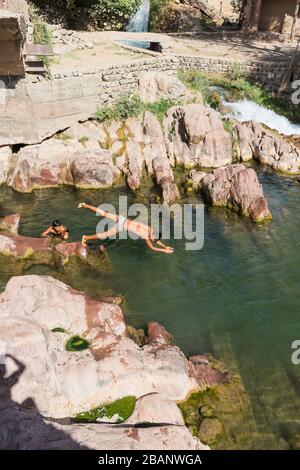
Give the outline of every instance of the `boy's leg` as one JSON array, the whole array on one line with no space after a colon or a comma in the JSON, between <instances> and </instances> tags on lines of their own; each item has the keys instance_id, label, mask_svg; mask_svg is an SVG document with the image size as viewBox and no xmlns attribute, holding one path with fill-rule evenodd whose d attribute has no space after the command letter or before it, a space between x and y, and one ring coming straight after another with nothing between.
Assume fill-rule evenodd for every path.
<instances>
[{"instance_id":1,"label":"boy's leg","mask_svg":"<svg viewBox=\"0 0 300 470\"><path fill-rule=\"evenodd\" d=\"M93 206L84 203L80 203L82 204L79 204L78 208L86 208L106 218L114 221L117 222L119 218L119 216L115 214L113 214Z\"/></svg>"},{"instance_id":2,"label":"boy's leg","mask_svg":"<svg viewBox=\"0 0 300 470\"><path fill-rule=\"evenodd\" d=\"M93 240L103 240L110 237L114 236L118 232L116 224L115 226L105 232L93 235L83 235L82 240L82 245L86 247L88 241Z\"/></svg>"}]
</instances>

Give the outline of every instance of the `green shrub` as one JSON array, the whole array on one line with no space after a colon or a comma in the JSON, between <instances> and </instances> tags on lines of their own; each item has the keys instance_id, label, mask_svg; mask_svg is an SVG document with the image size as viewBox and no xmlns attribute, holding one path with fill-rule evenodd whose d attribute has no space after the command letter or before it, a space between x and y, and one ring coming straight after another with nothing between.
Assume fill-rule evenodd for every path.
<instances>
[{"instance_id":1,"label":"green shrub","mask_svg":"<svg viewBox=\"0 0 300 470\"><path fill-rule=\"evenodd\" d=\"M37 9L32 5L30 5L29 13L31 22L33 26L33 43L38 44L51 46L53 41L53 36L51 30L47 24L38 13ZM42 60L45 65L49 66L51 62L51 58L44 56L38 56L39 60Z\"/></svg>"},{"instance_id":2,"label":"green shrub","mask_svg":"<svg viewBox=\"0 0 300 470\"><path fill-rule=\"evenodd\" d=\"M157 23L157 22L162 11L167 4L170 0L151 0L150 9L150 23L149 25L150 31L155 31Z\"/></svg>"},{"instance_id":3,"label":"green shrub","mask_svg":"<svg viewBox=\"0 0 300 470\"><path fill-rule=\"evenodd\" d=\"M124 121L132 117L137 117L147 110L153 113L161 120L169 108L177 104L171 100L165 100L163 99L154 103L143 103L137 94L126 94L121 96L115 104L107 105L98 109L93 118L99 122L108 122L113 120L120 121Z\"/></svg>"},{"instance_id":4,"label":"green shrub","mask_svg":"<svg viewBox=\"0 0 300 470\"><path fill-rule=\"evenodd\" d=\"M145 105L145 109L154 114L162 121L166 113L170 108L176 104L174 101L166 99L162 99L159 101L154 103L150 103Z\"/></svg>"},{"instance_id":5,"label":"green shrub","mask_svg":"<svg viewBox=\"0 0 300 470\"><path fill-rule=\"evenodd\" d=\"M87 28L110 30L120 30L125 28L131 16L139 7L141 0L53 0L47 4L44 0L31 0L51 20L58 17L62 18L66 26L74 29Z\"/></svg>"}]
</instances>

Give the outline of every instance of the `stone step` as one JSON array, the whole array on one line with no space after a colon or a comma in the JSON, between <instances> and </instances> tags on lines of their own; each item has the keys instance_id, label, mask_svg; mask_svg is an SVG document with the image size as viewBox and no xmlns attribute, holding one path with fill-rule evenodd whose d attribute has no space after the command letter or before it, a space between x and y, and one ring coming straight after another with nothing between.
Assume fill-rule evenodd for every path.
<instances>
[{"instance_id":1,"label":"stone step","mask_svg":"<svg viewBox=\"0 0 300 470\"><path fill-rule=\"evenodd\" d=\"M42 61L38 61L34 60L36 61L26 61L25 64L25 69L26 73L32 73L45 74L47 71L43 62Z\"/></svg>"}]
</instances>

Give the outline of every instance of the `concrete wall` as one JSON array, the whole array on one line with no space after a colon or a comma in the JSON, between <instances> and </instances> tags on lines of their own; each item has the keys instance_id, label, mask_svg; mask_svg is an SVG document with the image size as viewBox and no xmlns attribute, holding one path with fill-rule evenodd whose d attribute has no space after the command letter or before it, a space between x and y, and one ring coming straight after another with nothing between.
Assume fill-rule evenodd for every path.
<instances>
[{"instance_id":1,"label":"concrete wall","mask_svg":"<svg viewBox=\"0 0 300 470\"><path fill-rule=\"evenodd\" d=\"M262 0L260 19L259 26L259 30L266 31L282 32L285 20L285 16L295 17L294 16L296 0Z\"/></svg>"},{"instance_id":2,"label":"concrete wall","mask_svg":"<svg viewBox=\"0 0 300 470\"><path fill-rule=\"evenodd\" d=\"M57 75L51 80L38 81L34 83L22 80L14 84L6 82L6 88L0 91L0 146L12 144L26 144L37 143L59 131L67 128L76 122L89 119L98 108L117 99L121 93L137 90L139 74L143 71L157 70L175 74L178 69L190 69L227 74L232 68L233 62L225 59L181 56L165 57L161 56L143 61L94 70L84 74L77 71L62 75ZM287 68L287 63L281 63L246 61L239 64L246 75L261 83L267 88L273 90L277 89ZM300 79L300 68L294 74L294 79Z\"/></svg>"},{"instance_id":3,"label":"concrete wall","mask_svg":"<svg viewBox=\"0 0 300 470\"><path fill-rule=\"evenodd\" d=\"M26 0L2 0L2 8L9 11L16 13L22 14L27 22L29 19L29 9L28 4ZM0 10L1 8L1 1L0 3Z\"/></svg>"}]
</instances>

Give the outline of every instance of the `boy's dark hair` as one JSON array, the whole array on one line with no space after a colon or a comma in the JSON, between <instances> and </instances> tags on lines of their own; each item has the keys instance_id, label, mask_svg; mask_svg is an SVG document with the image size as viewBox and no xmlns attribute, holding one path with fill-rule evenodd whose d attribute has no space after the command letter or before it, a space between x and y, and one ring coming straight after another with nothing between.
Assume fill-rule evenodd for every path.
<instances>
[{"instance_id":1,"label":"boy's dark hair","mask_svg":"<svg viewBox=\"0 0 300 470\"><path fill-rule=\"evenodd\" d=\"M60 219L55 219L54 221L53 219L52 226L53 228L58 227L62 225L62 223Z\"/></svg>"}]
</instances>

